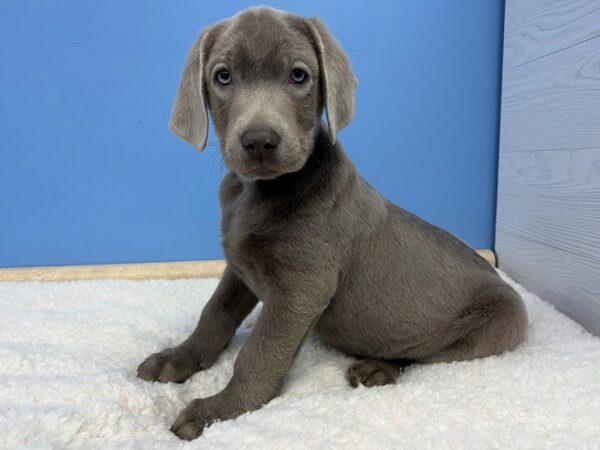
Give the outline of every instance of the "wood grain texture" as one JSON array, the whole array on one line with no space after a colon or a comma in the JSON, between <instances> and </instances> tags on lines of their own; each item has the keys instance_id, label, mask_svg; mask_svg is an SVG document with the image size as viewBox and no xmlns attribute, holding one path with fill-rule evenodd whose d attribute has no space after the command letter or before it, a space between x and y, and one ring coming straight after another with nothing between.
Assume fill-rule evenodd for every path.
<instances>
[{"instance_id":1,"label":"wood grain texture","mask_svg":"<svg viewBox=\"0 0 600 450\"><path fill-rule=\"evenodd\" d=\"M500 268L595 333L600 335L600 1L581 1L506 0L505 62L503 68L503 80L496 235L496 251Z\"/></svg>"},{"instance_id":2,"label":"wood grain texture","mask_svg":"<svg viewBox=\"0 0 600 450\"><path fill-rule=\"evenodd\" d=\"M505 70L515 67L546 56L600 35L600 23L597 19L597 14L600 9L600 0L508 0L506 4L505 17L505 39L503 65Z\"/></svg>"},{"instance_id":3,"label":"wood grain texture","mask_svg":"<svg viewBox=\"0 0 600 450\"><path fill-rule=\"evenodd\" d=\"M500 139L502 151L507 152L537 149L592 148L600 147L600 81L600 36L570 48L514 69L503 71L502 118ZM597 14L600 21L600 10Z\"/></svg>"},{"instance_id":4,"label":"wood grain texture","mask_svg":"<svg viewBox=\"0 0 600 450\"><path fill-rule=\"evenodd\" d=\"M498 211L507 219L498 224L498 230L551 246L566 252L573 252L593 259L600 257L600 149L592 149L520 152L504 154L500 162L500 171L502 175L498 185L503 195L498 200Z\"/></svg>"},{"instance_id":5,"label":"wood grain texture","mask_svg":"<svg viewBox=\"0 0 600 450\"><path fill-rule=\"evenodd\" d=\"M504 153L500 159L500 169L496 246L499 266L514 278L546 299L554 302L557 307L595 333L600 334L600 148L596 149L539 151Z\"/></svg>"},{"instance_id":6,"label":"wood grain texture","mask_svg":"<svg viewBox=\"0 0 600 450\"><path fill-rule=\"evenodd\" d=\"M588 330L596 335L600 335L600 306L598 302L600 295L600 285L598 281L598 274L600 270L600 261L596 259L587 259L571 252L566 252L557 248L506 233L500 233L497 244L502 250L498 255L498 261L501 269L545 300L550 301L562 312L577 321Z\"/></svg>"}]
</instances>

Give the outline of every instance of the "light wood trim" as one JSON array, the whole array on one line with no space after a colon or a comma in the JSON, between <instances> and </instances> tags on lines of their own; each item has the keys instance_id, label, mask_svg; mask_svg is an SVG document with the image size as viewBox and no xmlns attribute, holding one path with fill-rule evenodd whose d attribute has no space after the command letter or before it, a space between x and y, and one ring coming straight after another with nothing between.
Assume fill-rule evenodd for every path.
<instances>
[{"instance_id":1,"label":"light wood trim","mask_svg":"<svg viewBox=\"0 0 600 450\"><path fill-rule=\"evenodd\" d=\"M221 276L225 267L225 260L209 260L205 261L186 261L151 263L84 265L32 267L0 269L0 281L62 281L104 279L121 279L136 280L159 279L208 278Z\"/></svg>"},{"instance_id":2,"label":"light wood trim","mask_svg":"<svg viewBox=\"0 0 600 450\"><path fill-rule=\"evenodd\" d=\"M496 255L494 251L489 249L478 249L477 252L481 256L490 264L494 267L497 267L497 264Z\"/></svg>"},{"instance_id":3,"label":"light wood trim","mask_svg":"<svg viewBox=\"0 0 600 450\"><path fill-rule=\"evenodd\" d=\"M224 271L225 265L225 260L207 260L203 261L190 261L155 263L82 265L14 268L0 269L0 281L65 281L103 279L123 279L134 280L204 278L220 277ZM491 264L495 266L495 255L493 251L485 249L477 252Z\"/></svg>"}]
</instances>

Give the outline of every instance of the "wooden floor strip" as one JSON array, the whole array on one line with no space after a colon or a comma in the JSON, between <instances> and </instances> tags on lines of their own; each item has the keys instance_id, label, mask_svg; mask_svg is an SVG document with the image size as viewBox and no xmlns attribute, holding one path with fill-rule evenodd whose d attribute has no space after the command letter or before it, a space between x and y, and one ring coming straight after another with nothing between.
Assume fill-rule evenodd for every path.
<instances>
[{"instance_id":1,"label":"wooden floor strip","mask_svg":"<svg viewBox=\"0 0 600 450\"><path fill-rule=\"evenodd\" d=\"M149 263L85 265L27 267L0 269L0 281L67 281L101 279L123 279L132 280L165 279L208 278L221 276L225 267L225 260L206 260L202 261L188 261ZM491 264L495 265L495 256L493 251L485 249L477 252Z\"/></svg>"}]
</instances>

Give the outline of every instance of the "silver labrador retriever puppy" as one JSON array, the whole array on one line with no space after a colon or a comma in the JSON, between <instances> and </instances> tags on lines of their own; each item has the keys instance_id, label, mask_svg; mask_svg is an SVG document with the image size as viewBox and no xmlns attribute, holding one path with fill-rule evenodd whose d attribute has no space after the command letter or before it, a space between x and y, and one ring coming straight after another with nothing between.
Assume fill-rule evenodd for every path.
<instances>
[{"instance_id":1,"label":"silver labrador retriever puppy","mask_svg":"<svg viewBox=\"0 0 600 450\"><path fill-rule=\"evenodd\" d=\"M202 151L206 141L210 111L228 170L220 188L223 246L228 264L220 284L207 304L192 335L178 346L152 355L138 367L138 376L145 380L182 382L196 372L210 367L259 300L264 302L260 317L236 359L232 379L223 391L209 398L193 400L177 418L171 430L182 439L194 439L215 420L227 420L261 407L279 393L286 375L307 335L313 331L334 347L359 358L348 370L350 384L372 386L395 382L403 366L412 361L433 362L473 359L512 350L524 337L527 320L522 300L475 251L458 239L384 199L361 177L336 139L336 132L346 126L353 116L356 81L346 55L321 22L262 7L250 9L205 29L189 51L169 126L178 135ZM328 125L320 121L324 109Z\"/></svg>"}]
</instances>

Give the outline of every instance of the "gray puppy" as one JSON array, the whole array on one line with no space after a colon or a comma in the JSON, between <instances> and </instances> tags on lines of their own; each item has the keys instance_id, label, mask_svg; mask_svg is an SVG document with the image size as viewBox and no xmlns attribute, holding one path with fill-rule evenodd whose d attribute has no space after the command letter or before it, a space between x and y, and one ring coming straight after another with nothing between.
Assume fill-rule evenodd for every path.
<instances>
[{"instance_id":1,"label":"gray puppy","mask_svg":"<svg viewBox=\"0 0 600 450\"><path fill-rule=\"evenodd\" d=\"M202 151L207 138L209 109L229 171L221 183L222 235L227 267L193 334L179 346L152 355L138 367L138 376L145 380L183 382L196 372L210 367L259 300L264 302L260 317L236 359L232 379L223 391L209 398L193 400L177 418L171 430L182 439L194 439L215 420L227 420L261 407L280 392L284 379L307 335L313 331L334 347L359 358L348 370L350 384L371 386L395 383L402 367L412 361L435 362L473 359L512 350L524 337L527 320L522 300L475 251L458 239L384 199L361 177L336 139L336 132L348 124L353 116L356 81L346 55L321 22L262 7L250 9L205 29L188 54L169 126L178 135ZM324 109L327 117L327 127L320 121Z\"/></svg>"}]
</instances>

